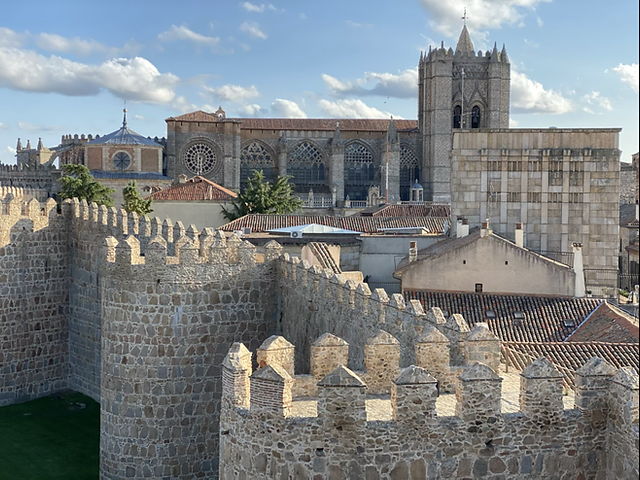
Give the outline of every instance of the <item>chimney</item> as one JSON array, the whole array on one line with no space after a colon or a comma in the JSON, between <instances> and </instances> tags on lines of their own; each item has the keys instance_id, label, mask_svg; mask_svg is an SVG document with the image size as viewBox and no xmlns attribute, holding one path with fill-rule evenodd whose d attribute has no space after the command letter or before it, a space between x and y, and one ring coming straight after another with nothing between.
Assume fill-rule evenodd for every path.
<instances>
[{"instance_id":1,"label":"chimney","mask_svg":"<svg viewBox=\"0 0 640 480\"><path fill-rule=\"evenodd\" d=\"M469 226L468 219L463 217L464 218L461 218L458 224L457 231L457 238L460 238L468 236L469 232Z\"/></svg>"},{"instance_id":2,"label":"chimney","mask_svg":"<svg viewBox=\"0 0 640 480\"><path fill-rule=\"evenodd\" d=\"M409 262L413 262L417 260L418 255L417 242L415 241L410 241L409 252Z\"/></svg>"},{"instance_id":3,"label":"chimney","mask_svg":"<svg viewBox=\"0 0 640 480\"><path fill-rule=\"evenodd\" d=\"M582 248L582 243L573 243L573 270L575 274L575 291L574 296L577 298L581 298L585 297L586 291L585 284L583 263Z\"/></svg>"},{"instance_id":4,"label":"chimney","mask_svg":"<svg viewBox=\"0 0 640 480\"><path fill-rule=\"evenodd\" d=\"M177 183L180 184L185 184L187 181L187 176L182 174L178 176Z\"/></svg>"},{"instance_id":5,"label":"chimney","mask_svg":"<svg viewBox=\"0 0 640 480\"><path fill-rule=\"evenodd\" d=\"M481 229L480 236L483 237L487 236L491 232L489 219L486 219L486 221L481 223Z\"/></svg>"},{"instance_id":6,"label":"chimney","mask_svg":"<svg viewBox=\"0 0 640 480\"><path fill-rule=\"evenodd\" d=\"M524 248L524 237L523 224L521 223L516 223L515 236L515 242L518 247L523 248Z\"/></svg>"}]
</instances>

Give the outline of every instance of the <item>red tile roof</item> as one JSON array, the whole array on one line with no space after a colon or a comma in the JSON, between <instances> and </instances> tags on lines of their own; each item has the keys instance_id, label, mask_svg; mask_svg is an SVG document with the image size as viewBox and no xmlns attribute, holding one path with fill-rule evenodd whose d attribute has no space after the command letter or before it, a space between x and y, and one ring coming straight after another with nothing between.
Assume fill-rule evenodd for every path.
<instances>
[{"instance_id":1,"label":"red tile roof","mask_svg":"<svg viewBox=\"0 0 640 480\"><path fill-rule=\"evenodd\" d=\"M236 193L200 176L197 176L187 180L185 183L177 183L159 191L153 193L147 198L160 201L211 201L215 202L222 201L228 201L237 197Z\"/></svg>"},{"instance_id":2,"label":"red tile roof","mask_svg":"<svg viewBox=\"0 0 640 480\"><path fill-rule=\"evenodd\" d=\"M241 230L246 227L250 227L253 232L263 232L274 229L310 224L314 223L324 225L366 233L376 233L379 229L390 228L424 227L433 233L443 232L445 224L449 221L445 218L421 217L339 217L315 215L255 215L247 215L220 227L221 230L228 231Z\"/></svg>"},{"instance_id":3,"label":"red tile roof","mask_svg":"<svg viewBox=\"0 0 640 480\"><path fill-rule=\"evenodd\" d=\"M584 320L600 303L599 299L539 296L504 295L420 291L404 291L405 300L418 299L425 309L438 306L449 315L456 313L461 314L471 326L479 322L486 322L493 333L503 341L536 342L561 342L581 324ZM496 318L487 318L487 311L493 312ZM565 320L571 321L574 326L565 326ZM519 311L524 318L517 318Z\"/></svg>"},{"instance_id":4,"label":"red tile roof","mask_svg":"<svg viewBox=\"0 0 640 480\"><path fill-rule=\"evenodd\" d=\"M326 131L335 131L338 122L341 131L374 131L387 132L390 120L384 119L304 119L282 118L228 118L225 120L240 121L242 129L261 130L303 130ZM201 111L197 111L174 117L169 117L166 121L181 121L214 122L225 121L217 118L214 114ZM418 120L394 120L395 126L398 131L409 131L418 129Z\"/></svg>"},{"instance_id":5,"label":"red tile roof","mask_svg":"<svg viewBox=\"0 0 640 480\"><path fill-rule=\"evenodd\" d=\"M597 340L601 342L620 343L639 343L639 335L638 320L625 312L606 302L602 302L587 318L565 341L574 342L592 341Z\"/></svg>"},{"instance_id":6,"label":"red tile roof","mask_svg":"<svg viewBox=\"0 0 640 480\"><path fill-rule=\"evenodd\" d=\"M569 386L573 388L575 372L593 357L600 357L616 368L630 366L639 370L639 356L638 343L575 342L502 342L502 349L503 356L508 361L510 366L515 366L518 370L522 370L535 359L541 356L545 357L555 364L563 374Z\"/></svg>"},{"instance_id":7,"label":"red tile roof","mask_svg":"<svg viewBox=\"0 0 640 480\"><path fill-rule=\"evenodd\" d=\"M393 205L385 205L381 207L376 207L363 210L353 216L369 216L400 217L437 217L450 218L450 206L442 204L395 204Z\"/></svg>"}]
</instances>

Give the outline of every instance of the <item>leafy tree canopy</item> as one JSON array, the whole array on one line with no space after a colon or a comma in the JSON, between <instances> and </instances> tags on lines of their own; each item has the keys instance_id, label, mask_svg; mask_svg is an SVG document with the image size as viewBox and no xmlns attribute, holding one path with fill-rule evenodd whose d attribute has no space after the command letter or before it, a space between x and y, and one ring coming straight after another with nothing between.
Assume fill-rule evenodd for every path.
<instances>
[{"instance_id":1,"label":"leafy tree canopy","mask_svg":"<svg viewBox=\"0 0 640 480\"><path fill-rule=\"evenodd\" d=\"M244 192L240 193L236 199L232 202L232 210L226 210L223 206L223 214L226 219L231 221L248 214L283 214L292 213L298 210L302 207L302 201L293 195L293 184L290 183L291 176L277 177L273 184L270 183L265 179L262 170L255 170L252 177L248 179L248 185Z\"/></svg>"},{"instance_id":2,"label":"leafy tree canopy","mask_svg":"<svg viewBox=\"0 0 640 480\"><path fill-rule=\"evenodd\" d=\"M80 165L68 164L61 166L63 174L59 180L62 187L59 196L60 200L75 198L84 199L89 203L93 202L110 207L114 206L114 201L111 195L114 190L99 183L90 173L87 167Z\"/></svg>"},{"instance_id":3,"label":"leafy tree canopy","mask_svg":"<svg viewBox=\"0 0 640 480\"><path fill-rule=\"evenodd\" d=\"M151 207L152 199L145 199L141 197L138 190L136 181L132 180L124 187L123 192L124 202L122 206L127 212L136 212L139 217L149 214L154 210Z\"/></svg>"}]
</instances>

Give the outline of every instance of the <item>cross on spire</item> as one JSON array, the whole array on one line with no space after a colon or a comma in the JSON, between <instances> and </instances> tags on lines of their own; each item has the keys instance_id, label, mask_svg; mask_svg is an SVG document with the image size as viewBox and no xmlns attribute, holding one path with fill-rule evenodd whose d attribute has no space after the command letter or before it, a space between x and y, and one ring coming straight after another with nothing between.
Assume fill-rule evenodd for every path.
<instances>
[{"instance_id":1,"label":"cross on spire","mask_svg":"<svg viewBox=\"0 0 640 480\"><path fill-rule=\"evenodd\" d=\"M466 11L466 6L464 9L464 13L462 18L465 26L466 26L466 20L468 17Z\"/></svg>"}]
</instances>

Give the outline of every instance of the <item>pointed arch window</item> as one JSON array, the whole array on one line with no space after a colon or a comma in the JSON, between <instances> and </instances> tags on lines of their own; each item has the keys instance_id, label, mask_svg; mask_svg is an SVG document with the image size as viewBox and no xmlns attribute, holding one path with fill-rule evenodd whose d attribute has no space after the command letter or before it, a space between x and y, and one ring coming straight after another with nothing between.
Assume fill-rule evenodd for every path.
<instances>
[{"instance_id":1,"label":"pointed arch window","mask_svg":"<svg viewBox=\"0 0 640 480\"><path fill-rule=\"evenodd\" d=\"M406 201L410 200L410 193L411 185L416 181L420 182L420 163L416 154L412 149L402 144L400 151L400 192L401 200Z\"/></svg>"},{"instance_id":2,"label":"pointed arch window","mask_svg":"<svg viewBox=\"0 0 640 480\"><path fill-rule=\"evenodd\" d=\"M454 107L453 116L453 128L457 129L461 128L461 124L462 110L460 105L458 105Z\"/></svg>"},{"instance_id":3,"label":"pointed arch window","mask_svg":"<svg viewBox=\"0 0 640 480\"><path fill-rule=\"evenodd\" d=\"M272 156L262 143L253 141L244 146L241 151L240 160L240 183L242 191L247 186L248 180L253 174L254 170L262 170L265 179L272 184L275 178L275 165Z\"/></svg>"},{"instance_id":4,"label":"pointed arch window","mask_svg":"<svg viewBox=\"0 0 640 480\"><path fill-rule=\"evenodd\" d=\"M295 146L288 156L287 161L287 175L292 176L292 182L297 186L304 186L325 185L325 171L326 169L322 152L311 142L304 141Z\"/></svg>"},{"instance_id":5,"label":"pointed arch window","mask_svg":"<svg viewBox=\"0 0 640 480\"><path fill-rule=\"evenodd\" d=\"M481 112L480 107L476 105L472 108L471 121L471 128L475 129L480 128L481 116Z\"/></svg>"},{"instance_id":6,"label":"pointed arch window","mask_svg":"<svg viewBox=\"0 0 640 480\"><path fill-rule=\"evenodd\" d=\"M374 185L376 177L376 170L374 165L372 152L367 146L358 142L354 142L345 147L344 164L344 175L345 195L347 195L353 200L366 200L368 188Z\"/></svg>"}]
</instances>

